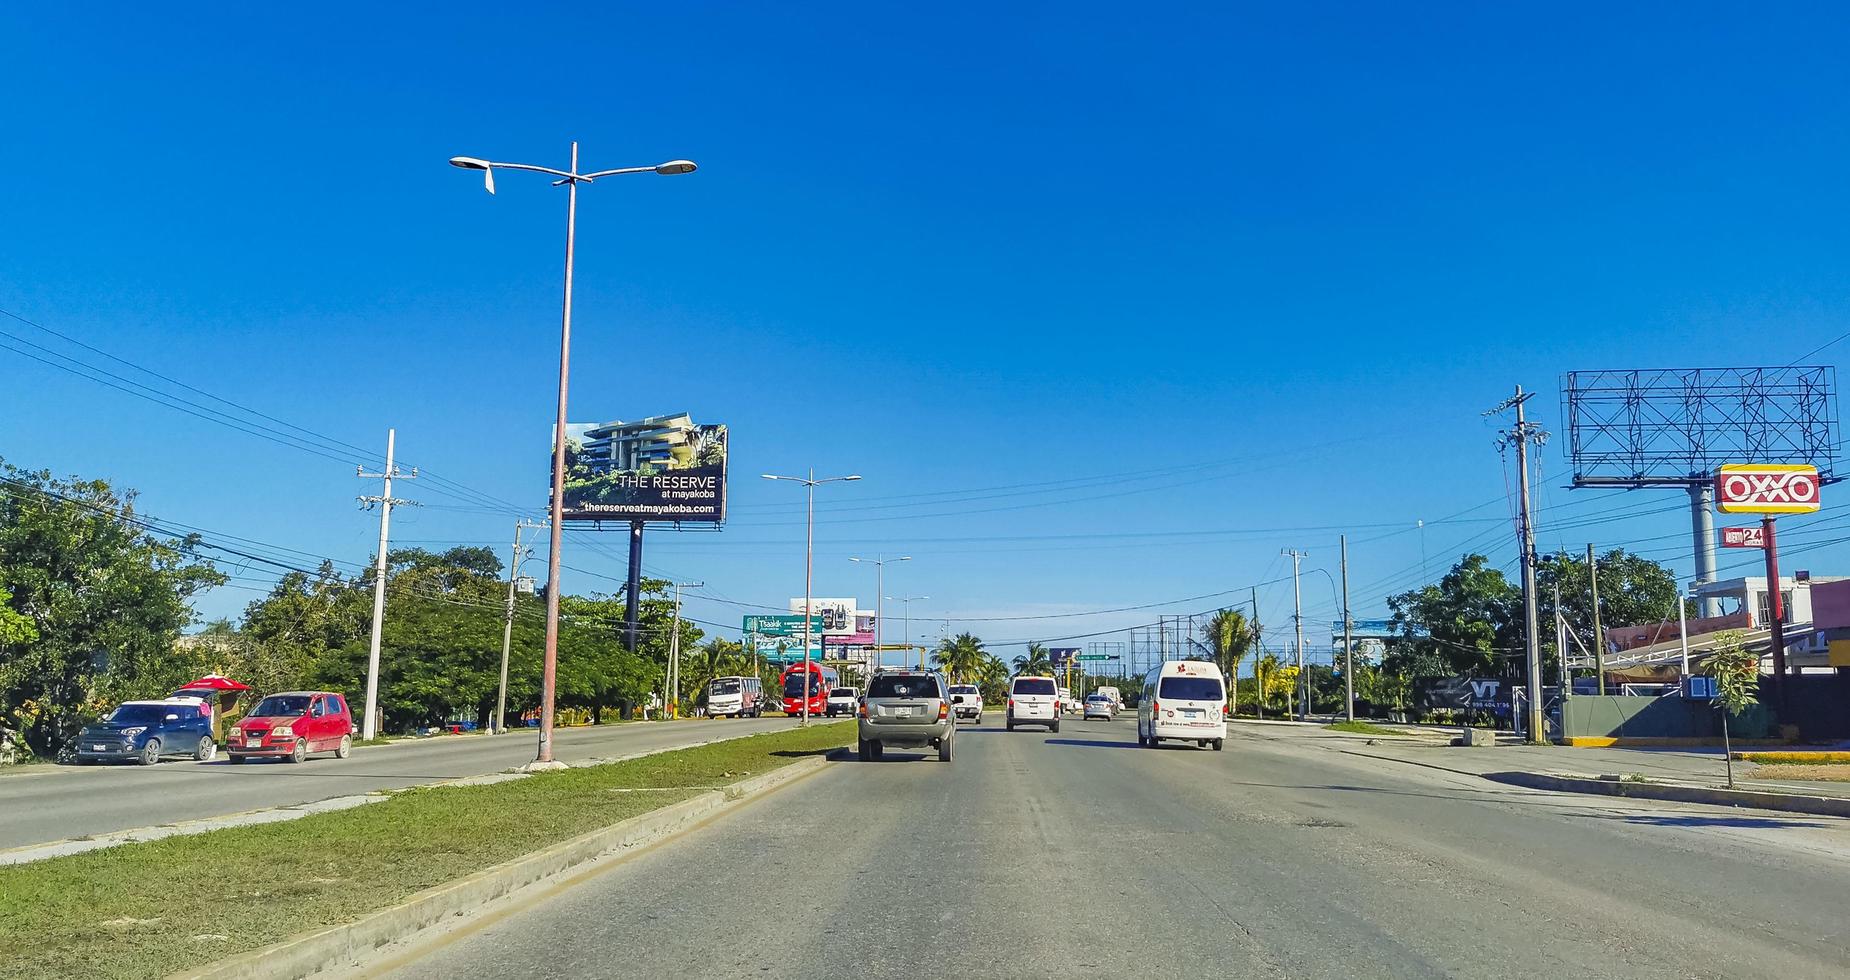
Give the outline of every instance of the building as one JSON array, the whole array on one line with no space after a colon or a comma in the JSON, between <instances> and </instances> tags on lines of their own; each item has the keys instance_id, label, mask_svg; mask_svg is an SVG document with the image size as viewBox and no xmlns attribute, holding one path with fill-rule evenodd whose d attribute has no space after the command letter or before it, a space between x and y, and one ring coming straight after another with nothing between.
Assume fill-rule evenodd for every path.
<instances>
[{"instance_id":1,"label":"building","mask_svg":"<svg viewBox=\"0 0 1850 980\"><path fill-rule=\"evenodd\" d=\"M597 471L635 471L647 464L665 469L681 449L683 458L688 455L697 426L686 413L650 417L631 422L614 421L590 426L583 432L581 460Z\"/></svg>"}]
</instances>

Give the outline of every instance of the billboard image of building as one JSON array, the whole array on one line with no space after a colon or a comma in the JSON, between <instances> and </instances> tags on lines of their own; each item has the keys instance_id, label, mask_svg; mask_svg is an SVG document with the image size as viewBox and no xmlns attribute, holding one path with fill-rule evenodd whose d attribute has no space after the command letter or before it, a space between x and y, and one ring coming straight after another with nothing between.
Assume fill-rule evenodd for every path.
<instances>
[{"instance_id":1,"label":"billboard image of building","mask_svg":"<svg viewBox=\"0 0 1850 980\"><path fill-rule=\"evenodd\" d=\"M635 421L567 425L566 464L562 509L566 521L629 521L723 523L725 514L728 427L720 424L696 424L686 413L651 417Z\"/></svg>"}]
</instances>

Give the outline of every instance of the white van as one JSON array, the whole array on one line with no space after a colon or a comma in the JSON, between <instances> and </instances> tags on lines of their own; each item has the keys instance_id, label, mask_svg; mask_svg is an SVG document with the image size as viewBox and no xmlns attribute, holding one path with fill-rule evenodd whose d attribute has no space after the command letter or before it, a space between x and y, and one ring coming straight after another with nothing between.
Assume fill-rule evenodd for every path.
<instances>
[{"instance_id":1,"label":"white van","mask_svg":"<svg viewBox=\"0 0 1850 980\"><path fill-rule=\"evenodd\" d=\"M1110 699L1116 709L1121 709L1123 706L1123 701L1119 689L1114 686L1101 686L1094 689L1093 693L1103 695Z\"/></svg>"},{"instance_id":2,"label":"white van","mask_svg":"<svg viewBox=\"0 0 1850 980\"><path fill-rule=\"evenodd\" d=\"M1049 731L1058 733L1060 724L1057 684L1053 678L1044 676L1018 676L1011 682L1005 720L1007 730L1013 731L1018 724L1045 725Z\"/></svg>"},{"instance_id":3,"label":"white van","mask_svg":"<svg viewBox=\"0 0 1850 980\"><path fill-rule=\"evenodd\" d=\"M1211 745L1216 752L1223 749L1226 732L1226 693L1222 674L1213 662L1193 660L1166 661L1146 675L1138 708L1138 737L1140 745L1155 748L1161 740L1192 741L1203 747Z\"/></svg>"}]
</instances>

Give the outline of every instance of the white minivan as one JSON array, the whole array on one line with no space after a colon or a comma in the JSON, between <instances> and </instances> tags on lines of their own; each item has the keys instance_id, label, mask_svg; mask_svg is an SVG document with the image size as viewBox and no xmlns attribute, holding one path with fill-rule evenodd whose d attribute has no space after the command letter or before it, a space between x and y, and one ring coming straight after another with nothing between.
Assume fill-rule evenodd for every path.
<instances>
[{"instance_id":1,"label":"white minivan","mask_svg":"<svg viewBox=\"0 0 1850 980\"><path fill-rule=\"evenodd\" d=\"M1017 676L1011 683L1005 718L1006 728L1011 731L1019 724L1045 725L1049 731L1058 733L1060 724L1057 684L1054 678L1042 676Z\"/></svg>"},{"instance_id":2,"label":"white minivan","mask_svg":"<svg viewBox=\"0 0 1850 980\"><path fill-rule=\"evenodd\" d=\"M1193 741L1200 746L1222 751L1226 734L1226 693L1222 674L1213 662L1192 660L1166 661L1146 675L1138 708L1138 744L1153 748L1162 740Z\"/></svg>"}]
</instances>

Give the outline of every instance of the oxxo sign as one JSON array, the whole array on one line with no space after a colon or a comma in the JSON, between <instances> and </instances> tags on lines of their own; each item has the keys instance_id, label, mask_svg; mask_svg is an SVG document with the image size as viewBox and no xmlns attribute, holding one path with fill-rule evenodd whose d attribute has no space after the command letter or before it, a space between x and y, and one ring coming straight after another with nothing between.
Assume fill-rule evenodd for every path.
<instances>
[{"instance_id":1,"label":"oxxo sign","mask_svg":"<svg viewBox=\"0 0 1850 980\"><path fill-rule=\"evenodd\" d=\"M1726 513L1788 514L1817 512L1820 508L1819 479L1817 468L1809 465L1776 464L1728 464L1721 467L1716 477L1717 508Z\"/></svg>"}]
</instances>

